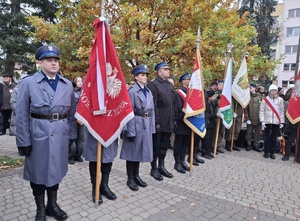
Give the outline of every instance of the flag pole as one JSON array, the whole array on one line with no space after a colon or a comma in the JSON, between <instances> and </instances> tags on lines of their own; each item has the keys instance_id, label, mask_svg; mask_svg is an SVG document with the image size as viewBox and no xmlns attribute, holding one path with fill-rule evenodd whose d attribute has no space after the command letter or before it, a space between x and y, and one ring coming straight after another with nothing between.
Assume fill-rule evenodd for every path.
<instances>
[{"instance_id":1,"label":"flag pole","mask_svg":"<svg viewBox=\"0 0 300 221\"><path fill-rule=\"evenodd\" d=\"M233 149L233 145L234 135L236 122L236 118L233 119L233 124L231 130L231 140L230 149L232 150ZM235 104L234 113L238 112L237 111L237 101Z\"/></svg>"},{"instance_id":2,"label":"flag pole","mask_svg":"<svg viewBox=\"0 0 300 221\"><path fill-rule=\"evenodd\" d=\"M220 126L220 117L218 117L217 122L217 127L215 140L214 149L214 159L216 156L217 147L218 141L218 137Z\"/></svg>"},{"instance_id":3,"label":"flag pole","mask_svg":"<svg viewBox=\"0 0 300 221\"><path fill-rule=\"evenodd\" d=\"M299 141L300 127L300 122L298 122L298 124L296 136L295 152L294 161L296 163L298 162L298 158L297 154L298 156Z\"/></svg>"},{"instance_id":4,"label":"flag pole","mask_svg":"<svg viewBox=\"0 0 300 221\"><path fill-rule=\"evenodd\" d=\"M97 159L96 176L95 193L95 208L98 208L99 205L102 204L102 200L100 200L100 182L101 176L100 178L101 168L101 153L102 155L101 149L102 151L102 146L100 142L98 140L97 151ZM105 0L102 0L101 3L101 17L105 17Z\"/></svg>"}]
</instances>

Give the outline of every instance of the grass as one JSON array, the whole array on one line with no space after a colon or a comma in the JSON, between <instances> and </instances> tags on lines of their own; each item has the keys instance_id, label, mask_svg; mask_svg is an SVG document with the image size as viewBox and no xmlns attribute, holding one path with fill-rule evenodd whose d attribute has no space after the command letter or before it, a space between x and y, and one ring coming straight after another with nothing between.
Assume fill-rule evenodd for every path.
<instances>
[{"instance_id":1,"label":"grass","mask_svg":"<svg viewBox=\"0 0 300 221\"><path fill-rule=\"evenodd\" d=\"M24 159L17 158L13 158L6 156L0 156L0 172L6 170L10 170L15 168L20 167L24 165Z\"/></svg>"}]
</instances>

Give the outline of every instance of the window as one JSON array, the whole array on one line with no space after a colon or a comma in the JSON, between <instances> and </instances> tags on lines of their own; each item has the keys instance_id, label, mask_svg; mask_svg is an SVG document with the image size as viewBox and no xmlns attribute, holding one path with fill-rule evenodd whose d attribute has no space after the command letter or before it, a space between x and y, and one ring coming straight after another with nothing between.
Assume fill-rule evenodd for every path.
<instances>
[{"instance_id":1,"label":"window","mask_svg":"<svg viewBox=\"0 0 300 221\"><path fill-rule=\"evenodd\" d=\"M297 53L298 47L298 45L289 45L285 46L285 53L288 54L293 53Z\"/></svg>"},{"instance_id":2,"label":"window","mask_svg":"<svg viewBox=\"0 0 300 221\"><path fill-rule=\"evenodd\" d=\"M292 9L288 11L288 17L291 18L296 17L300 17L300 8L296 8L298 9Z\"/></svg>"},{"instance_id":3,"label":"window","mask_svg":"<svg viewBox=\"0 0 300 221\"><path fill-rule=\"evenodd\" d=\"M291 84L294 84L294 81L282 81L282 87L287 87Z\"/></svg>"},{"instance_id":4,"label":"window","mask_svg":"<svg viewBox=\"0 0 300 221\"><path fill-rule=\"evenodd\" d=\"M300 27L293 27L291 28L287 28L287 36L294 35L299 35L300 33Z\"/></svg>"},{"instance_id":5,"label":"window","mask_svg":"<svg viewBox=\"0 0 300 221\"><path fill-rule=\"evenodd\" d=\"M295 70L296 64L294 63L285 63L284 65L284 69L282 70L287 71L291 71Z\"/></svg>"},{"instance_id":6,"label":"window","mask_svg":"<svg viewBox=\"0 0 300 221\"><path fill-rule=\"evenodd\" d=\"M278 27L279 23L279 16L273 16L274 22L273 27L276 27L274 28Z\"/></svg>"},{"instance_id":7,"label":"window","mask_svg":"<svg viewBox=\"0 0 300 221\"><path fill-rule=\"evenodd\" d=\"M270 58L271 60L275 60L276 58L276 50L271 50L270 54Z\"/></svg>"}]
</instances>

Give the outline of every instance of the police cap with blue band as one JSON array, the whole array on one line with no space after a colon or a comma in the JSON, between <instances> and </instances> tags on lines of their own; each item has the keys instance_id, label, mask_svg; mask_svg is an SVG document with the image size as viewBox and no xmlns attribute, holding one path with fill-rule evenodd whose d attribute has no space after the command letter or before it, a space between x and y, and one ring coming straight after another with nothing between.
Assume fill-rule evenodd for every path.
<instances>
[{"instance_id":1,"label":"police cap with blue band","mask_svg":"<svg viewBox=\"0 0 300 221\"><path fill-rule=\"evenodd\" d=\"M181 82L186 79L190 79L191 78L191 74L188 72L187 72L179 78L179 82Z\"/></svg>"},{"instance_id":2,"label":"police cap with blue band","mask_svg":"<svg viewBox=\"0 0 300 221\"><path fill-rule=\"evenodd\" d=\"M59 59L60 52L58 48L54 46L50 45L46 45L44 46L40 46L42 47L38 48L35 54L36 61L37 60L41 60L45 58L55 58Z\"/></svg>"},{"instance_id":3,"label":"police cap with blue band","mask_svg":"<svg viewBox=\"0 0 300 221\"><path fill-rule=\"evenodd\" d=\"M157 71L161 68L163 68L170 69L170 68L167 63L168 62L164 61L160 63L158 63L155 67L155 71Z\"/></svg>"},{"instance_id":4,"label":"police cap with blue band","mask_svg":"<svg viewBox=\"0 0 300 221\"><path fill-rule=\"evenodd\" d=\"M147 65L143 64L141 64L133 68L132 73L134 76L139 75L137 74L142 73L149 74L149 73Z\"/></svg>"}]
</instances>

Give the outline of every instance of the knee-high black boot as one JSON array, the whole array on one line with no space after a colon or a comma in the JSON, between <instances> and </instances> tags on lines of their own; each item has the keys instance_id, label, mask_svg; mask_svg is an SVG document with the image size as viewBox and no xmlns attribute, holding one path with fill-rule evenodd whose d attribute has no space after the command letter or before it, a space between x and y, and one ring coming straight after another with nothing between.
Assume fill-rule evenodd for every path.
<instances>
[{"instance_id":1,"label":"knee-high black boot","mask_svg":"<svg viewBox=\"0 0 300 221\"><path fill-rule=\"evenodd\" d=\"M36 207L37 205L37 210L36 214L35 221L46 221L46 217L45 204L44 200L45 196L45 194L41 194L43 195L37 195L33 197L35 197Z\"/></svg>"},{"instance_id":2,"label":"knee-high black boot","mask_svg":"<svg viewBox=\"0 0 300 221\"><path fill-rule=\"evenodd\" d=\"M172 173L168 172L165 167L164 163L164 159L159 159L159 165L158 170L160 173L162 175L166 177L171 178L173 177Z\"/></svg>"},{"instance_id":3,"label":"knee-high black boot","mask_svg":"<svg viewBox=\"0 0 300 221\"><path fill-rule=\"evenodd\" d=\"M58 206L57 201L57 190L49 189L47 189L48 202L47 205L46 210L46 214L47 216L51 216L55 218L55 219L59 221L63 221L67 219L68 217L66 213Z\"/></svg>"},{"instance_id":4,"label":"knee-high black boot","mask_svg":"<svg viewBox=\"0 0 300 221\"><path fill-rule=\"evenodd\" d=\"M138 189L138 187L133 177L134 177L134 162L130 161L126 161L127 177L128 175L127 186L133 191L137 191Z\"/></svg>"},{"instance_id":5,"label":"knee-high black boot","mask_svg":"<svg viewBox=\"0 0 300 221\"><path fill-rule=\"evenodd\" d=\"M101 195L107 196L105 197L110 200L115 200L117 198L115 194L111 191L108 185L109 179L109 174L111 173L107 173L103 174L102 172L102 175L100 187L100 191Z\"/></svg>"},{"instance_id":6,"label":"knee-high black boot","mask_svg":"<svg viewBox=\"0 0 300 221\"><path fill-rule=\"evenodd\" d=\"M151 170L150 175L155 179L159 181L162 181L163 179L162 175L160 174L157 168L157 163L156 161L158 160L153 160L151 163Z\"/></svg>"},{"instance_id":7,"label":"knee-high black boot","mask_svg":"<svg viewBox=\"0 0 300 221\"><path fill-rule=\"evenodd\" d=\"M141 187L146 187L147 185L147 183L142 180L139 175L139 168L140 162L135 162L134 167L134 177L133 177L135 181L136 184Z\"/></svg>"},{"instance_id":8,"label":"knee-high black boot","mask_svg":"<svg viewBox=\"0 0 300 221\"><path fill-rule=\"evenodd\" d=\"M95 162L89 162L89 168L90 176L92 187L92 199L95 204L95 196L96 180L96 167L97 163ZM99 205L103 203L102 197L101 195L99 196L98 205Z\"/></svg>"}]
</instances>

